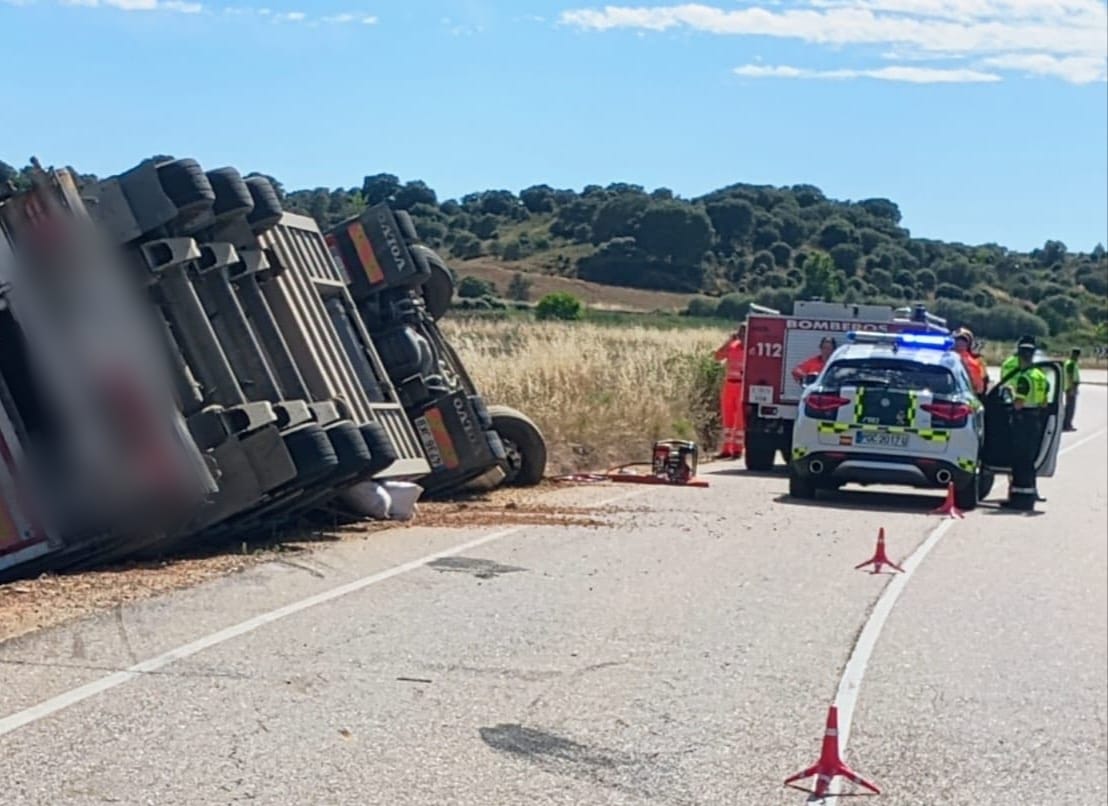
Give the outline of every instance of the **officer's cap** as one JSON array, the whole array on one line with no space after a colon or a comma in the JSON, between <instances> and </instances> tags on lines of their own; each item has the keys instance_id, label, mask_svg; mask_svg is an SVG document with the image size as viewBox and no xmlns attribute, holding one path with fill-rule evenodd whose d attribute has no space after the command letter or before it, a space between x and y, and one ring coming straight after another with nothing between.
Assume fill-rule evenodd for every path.
<instances>
[{"instance_id":1,"label":"officer's cap","mask_svg":"<svg viewBox=\"0 0 1108 806\"><path fill-rule=\"evenodd\" d=\"M1017 345L1017 351L1022 353L1025 352L1034 353L1037 347L1034 337L1030 336L1024 336L1019 341Z\"/></svg>"}]
</instances>

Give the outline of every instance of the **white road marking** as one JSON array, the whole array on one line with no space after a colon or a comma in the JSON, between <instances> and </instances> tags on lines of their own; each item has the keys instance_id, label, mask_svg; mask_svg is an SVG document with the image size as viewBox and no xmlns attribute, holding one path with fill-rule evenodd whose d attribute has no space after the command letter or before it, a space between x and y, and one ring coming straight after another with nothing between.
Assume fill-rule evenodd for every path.
<instances>
[{"instance_id":1,"label":"white road marking","mask_svg":"<svg viewBox=\"0 0 1108 806\"><path fill-rule=\"evenodd\" d=\"M893 576L881 593L862 630L858 637L842 675L836 694L835 703L838 708L838 734L840 754L844 756L851 732L853 713L864 676L878 638L897 600L913 574L928 554L958 521L944 519L911 554L901 565L904 571ZM1108 430L1103 428L1084 438L1059 450L1059 457L1103 436ZM840 794L841 779L836 778L828 789L827 797L834 797ZM823 802L822 798L812 802Z\"/></svg>"},{"instance_id":2,"label":"white road marking","mask_svg":"<svg viewBox=\"0 0 1108 806\"><path fill-rule=\"evenodd\" d=\"M72 689L40 703L0 719L0 737L99 694L127 683L141 676L161 669L173 663L253 631L263 626L403 574L416 570L437 559L456 555L525 530L528 526L518 526L493 532L480 537L396 566L261 614L138 663L124 670L110 674L85 685ZM623 493L599 501L593 506L602 507L645 493L644 488Z\"/></svg>"}]
</instances>

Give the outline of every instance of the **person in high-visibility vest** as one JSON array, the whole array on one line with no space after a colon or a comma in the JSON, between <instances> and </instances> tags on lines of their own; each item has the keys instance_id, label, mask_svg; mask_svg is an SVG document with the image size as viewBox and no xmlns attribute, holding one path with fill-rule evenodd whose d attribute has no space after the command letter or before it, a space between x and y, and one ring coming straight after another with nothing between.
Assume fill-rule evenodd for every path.
<instances>
[{"instance_id":1,"label":"person in high-visibility vest","mask_svg":"<svg viewBox=\"0 0 1108 806\"><path fill-rule=\"evenodd\" d=\"M1065 399L1064 418L1063 430L1069 432L1076 431L1073 421L1080 382L1080 373L1078 363L1081 352L1080 348L1073 348L1069 359L1063 363Z\"/></svg>"},{"instance_id":2,"label":"person in high-visibility vest","mask_svg":"<svg viewBox=\"0 0 1108 806\"><path fill-rule=\"evenodd\" d=\"M971 350L975 341L973 332L963 327L954 332L955 350L960 357L973 385L974 390L978 396L983 396L987 390L988 378L985 362Z\"/></svg>"},{"instance_id":3,"label":"person in high-visibility vest","mask_svg":"<svg viewBox=\"0 0 1108 806\"><path fill-rule=\"evenodd\" d=\"M717 361L725 362L725 376L721 386L720 401L720 411L723 431L721 449L717 457L721 459L739 459L743 456L745 437L745 420L743 406L743 386L745 366L745 324L740 324L728 340L716 350L714 356Z\"/></svg>"},{"instance_id":4,"label":"person in high-visibility vest","mask_svg":"<svg viewBox=\"0 0 1108 806\"><path fill-rule=\"evenodd\" d=\"M1038 498L1035 463L1041 441L1043 425L1043 414L1048 401L1048 379L1044 372L1033 365L1036 346L1033 339L1024 339L1018 343L1016 357L1018 366L1006 383L1012 388L1012 409L1010 415L1010 438L1012 446L1012 473L1010 481L1008 499L1000 504L1004 507L1024 511L1032 511Z\"/></svg>"},{"instance_id":5,"label":"person in high-visibility vest","mask_svg":"<svg viewBox=\"0 0 1108 806\"><path fill-rule=\"evenodd\" d=\"M803 385L805 377L814 374L818 374L823 368L826 362L837 346L836 339L826 336L821 339L818 354L802 362L792 370L792 376L797 383Z\"/></svg>"}]
</instances>

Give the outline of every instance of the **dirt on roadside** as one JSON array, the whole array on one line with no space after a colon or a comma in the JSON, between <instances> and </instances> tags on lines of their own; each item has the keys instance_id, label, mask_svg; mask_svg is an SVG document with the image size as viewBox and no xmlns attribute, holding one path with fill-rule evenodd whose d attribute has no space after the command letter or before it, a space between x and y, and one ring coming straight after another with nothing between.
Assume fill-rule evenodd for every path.
<instances>
[{"instance_id":1,"label":"dirt on roadside","mask_svg":"<svg viewBox=\"0 0 1108 806\"><path fill-rule=\"evenodd\" d=\"M366 539L374 533L388 529L501 527L520 525L599 527L606 524L597 508L557 506L542 502L549 492L577 485L549 480L533 488L508 488L446 501L420 501L414 518L409 522L363 521L347 524L302 529L272 538L152 560L131 562L95 570L61 574L46 574L36 578L0 585L0 642L125 604L196 585L208 580L241 572L253 566L293 553L309 551L326 541Z\"/></svg>"}]
</instances>

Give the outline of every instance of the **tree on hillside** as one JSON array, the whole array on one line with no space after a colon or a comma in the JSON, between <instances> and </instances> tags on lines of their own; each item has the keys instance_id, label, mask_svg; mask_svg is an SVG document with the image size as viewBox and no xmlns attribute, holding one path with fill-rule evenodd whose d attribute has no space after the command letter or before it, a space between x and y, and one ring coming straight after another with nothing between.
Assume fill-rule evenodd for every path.
<instances>
[{"instance_id":1,"label":"tree on hillside","mask_svg":"<svg viewBox=\"0 0 1108 806\"><path fill-rule=\"evenodd\" d=\"M703 208L686 205L675 202L661 202L653 205L643 213L636 240L642 249L656 258L676 263L689 264L698 263L709 249L715 234L710 220Z\"/></svg>"}]
</instances>

